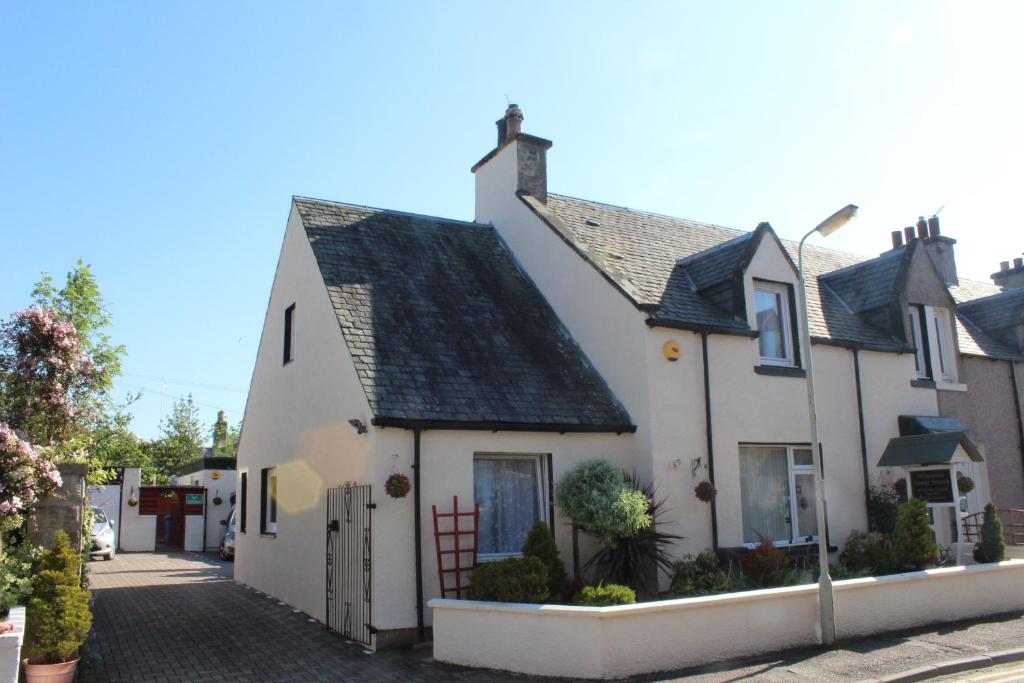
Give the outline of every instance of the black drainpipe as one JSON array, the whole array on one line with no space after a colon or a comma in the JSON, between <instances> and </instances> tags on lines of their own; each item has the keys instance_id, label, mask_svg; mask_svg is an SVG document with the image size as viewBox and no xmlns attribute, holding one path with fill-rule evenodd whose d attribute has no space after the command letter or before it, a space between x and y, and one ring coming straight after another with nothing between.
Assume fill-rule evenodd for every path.
<instances>
[{"instance_id":1,"label":"black drainpipe","mask_svg":"<svg viewBox=\"0 0 1024 683\"><path fill-rule=\"evenodd\" d=\"M414 441L414 459L413 466L414 476L413 480L414 498L414 538L415 560L416 596L417 624L417 639L419 643L425 642L425 634L423 592L422 547L421 536L422 529L421 514L421 479L420 474L421 430L417 429L413 431Z\"/></svg>"},{"instance_id":2,"label":"black drainpipe","mask_svg":"<svg viewBox=\"0 0 1024 683\"><path fill-rule=\"evenodd\" d=\"M712 427L712 414L710 390L710 374L708 358L708 331L702 329L701 333L705 407L707 467L709 480L713 487L715 482L714 465L714 451ZM712 548L716 553L719 547L718 540L717 506L716 498L712 497L711 504L711 517Z\"/></svg>"},{"instance_id":3,"label":"black drainpipe","mask_svg":"<svg viewBox=\"0 0 1024 683\"><path fill-rule=\"evenodd\" d=\"M859 431L864 484L864 490L868 528L870 528L870 494L869 471L868 454L866 442L866 434L863 407L863 401L859 352L858 348L851 348L853 355Z\"/></svg>"},{"instance_id":4,"label":"black drainpipe","mask_svg":"<svg viewBox=\"0 0 1024 683\"><path fill-rule=\"evenodd\" d=\"M1014 401L1018 432L1018 440L1019 448L1021 452L1022 462L1024 462L1024 416L1022 416L1022 410L1021 399L1016 377L1015 364L1013 360L1008 361L1010 373L1010 379Z\"/></svg>"}]
</instances>

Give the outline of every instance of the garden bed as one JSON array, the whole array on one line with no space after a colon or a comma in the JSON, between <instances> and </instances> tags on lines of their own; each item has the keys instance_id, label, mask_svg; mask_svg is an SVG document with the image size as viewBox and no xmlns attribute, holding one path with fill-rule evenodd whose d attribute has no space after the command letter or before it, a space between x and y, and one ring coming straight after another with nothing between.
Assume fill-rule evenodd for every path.
<instances>
[{"instance_id":1,"label":"garden bed","mask_svg":"<svg viewBox=\"0 0 1024 683\"><path fill-rule=\"evenodd\" d=\"M805 585L606 607L519 604L435 599L429 603L433 611L434 658L443 662L537 675L605 679L700 665L735 658L818 643L817 585ZM835 582L836 635L845 639L928 624L966 619L1024 609L1024 560L1013 560L994 564L952 567Z\"/></svg>"}]
</instances>

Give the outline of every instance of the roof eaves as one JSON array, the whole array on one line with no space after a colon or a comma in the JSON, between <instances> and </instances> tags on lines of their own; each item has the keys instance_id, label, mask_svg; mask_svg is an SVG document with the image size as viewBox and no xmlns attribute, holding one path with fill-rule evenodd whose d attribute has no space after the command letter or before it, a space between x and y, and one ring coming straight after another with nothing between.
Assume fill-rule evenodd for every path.
<instances>
[{"instance_id":1,"label":"roof eaves","mask_svg":"<svg viewBox=\"0 0 1024 683\"><path fill-rule=\"evenodd\" d=\"M554 433L634 433L637 429L635 425L629 423L621 424L535 423L490 421L467 421L416 419L386 416L377 416L371 419L371 425L378 427L388 427L414 430L493 431L533 432Z\"/></svg>"}]
</instances>

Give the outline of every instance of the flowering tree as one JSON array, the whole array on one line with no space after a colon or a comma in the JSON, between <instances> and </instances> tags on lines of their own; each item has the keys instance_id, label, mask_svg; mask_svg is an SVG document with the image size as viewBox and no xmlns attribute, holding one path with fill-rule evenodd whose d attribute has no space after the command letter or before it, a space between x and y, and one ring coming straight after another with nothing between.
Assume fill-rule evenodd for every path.
<instances>
[{"instance_id":1,"label":"flowering tree","mask_svg":"<svg viewBox=\"0 0 1024 683\"><path fill-rule=\"evenodd\" d=\"M48 493L61 486L61 477L51 459L45 457L35 446L20 438L6 423L0 422L0 533L14 529L20 525L22 513L34 504L40 496Z\"/></svg>"}]
</instances>

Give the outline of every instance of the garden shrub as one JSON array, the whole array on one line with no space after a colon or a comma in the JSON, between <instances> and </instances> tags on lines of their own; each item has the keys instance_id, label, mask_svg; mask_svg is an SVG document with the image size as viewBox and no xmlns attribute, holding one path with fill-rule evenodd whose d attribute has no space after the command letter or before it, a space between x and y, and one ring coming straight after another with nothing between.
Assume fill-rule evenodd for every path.
<instances>
[{"instance_id":1,"label":"garden shrub","mask_svg":"<svg viewBox=\"0 0 1024 683\"><path fill-rule=\"evenodd\" d=\"M549 584L548 571L544 563L536 557L513 558L480 564L472 573L467 594L468 599L503 602L542 603L549 597Z\"/></svg>"},{"instance_id":2,"label":"garden shrub","mask_svg":"<svg viewBox=\"0 0 1024 683\"><path fill-rule=\"evenodd\" d=\"M523 555L527 557L535 557L545 564L547 574L549 595L556 595L560 594L566 579L564 565L560 557L555 539L548 525L543 522L537 522L528 534L522 550Z\"/></svg>"},{"instance_id":3,"label":"garden shrub","mask_svg":"<svg viewBox=\"0 0 1024 683\"><path fill-rule=\"evenodd\" d=\"M636 602L636 593L627 586L616 584L602 584L597 586L584 586L577 594L573 601L575 605L594 606L609 606L627 604L632 604Z\"/></svg>"},{"instance_id":4,"label":"garden shrub","mask_svg":"<svg viewBox=\"0 0 1024 683\"><path fill-rule=\"evenodd\" d=\"M893 554L891 541L882 533L872 532L852 531L846 540L844 548L839 557L840 563L848 573L858 575L878 575L892 572L895 568L895 561Z\"/></svg>"},{"instance_id":5,"label":"garden shrub","mask_svg":"<svg viewBox=\"0 0 1024 683\"><path fill-rule=\"evenodd\" d=\"M891 535L894 531L897 512L900 502L900 496L894 489L871 486L869 490L868 501L868 531Z\"/></svg>"},{"instance_id":6,"label":"garden shrub","mask_svg":"<svg viewBox=\"0 0 1024 683\"><path fill-rule=\"evenodd\" d=\"M0 555L0 618L14 605L25 605L28 598L32 594L33 565L39 558L42 552L42 548L26 542L13 546L5 545Z\"/></svg>"},{"instance_id":7,"label":"garden shrub","mask_svg":"<svg viewBox=\"0 0 1024 683\"><path fill-rule=\"evenodd\" d=\"M994 504L990 502L985 507L979 541L974 545L973 556L976 562L983 563L999 562L1005 559L1005 546L1003 528Z\"/></svg>"},{"instance_id":8,"label":"garden shrub","mask_svg":"<svg viewBox=\"0 0 1024 683\"><path fill-rule=\"evenodd\" d=\"M741 556L740 563L740 568L748 584L753 587L771 587L779 584L790 564L785 552L775 546L774 542L760 535L760 541L754 549L748 551Z\"/></svg>"},{"instance_id":9,"label":"garden shrub","mask_svg":"<svg viewBox=\"0 0 1024 683\"><path fill-rule=\"evenodd\" d=\"M924 500L916 498L901 504L898 509L893 539L896 564L903 568L920 569L938 560L938 549L929 525L928 507Z\"/></svg>"},{"instance_id":10,"label":"garden shrub","mask_svg":"<svg viewBox=\"0 0 1024 683\"><path fill-rule=\"evenodd\" d=\"M705 550L694 557L689 555L674 563L672 577L669 592L675 595L687 596L692 595L706 595L730 591L730 576L722 569L718 558L712 550Z\"/></svg>"},{"instance_id":11,"label":"garden shrub","mask_svg":"<svg viewBox=\"0 0 1024 683\"><path fill-rule=\"evenodd\" d=\"M648 512L650 499L641 491L627 483L624 473L610 462L603 460L589 460L578 464L565 474L555 488L555 502L572 521L587 532L605 540L631 535L651 525L652 519Z\"/></svg>"},{"instance_id":12,"label":"garden shrub","mask_svg":"<svg viewBox=\"0 0 1024 683\"><path fill-rule=\"evenodd\" d=\"M63 531L57 531L54 548L45 552L39 562L39 570L33 580L33 592L28 604L26 649L30 660L34 663L58 663L72 659L86 638L92 623L92 616L89 610L90 592L80 587L80 559L78 553L72 550L67 536Z\"/></svg>"}]
</instances>

